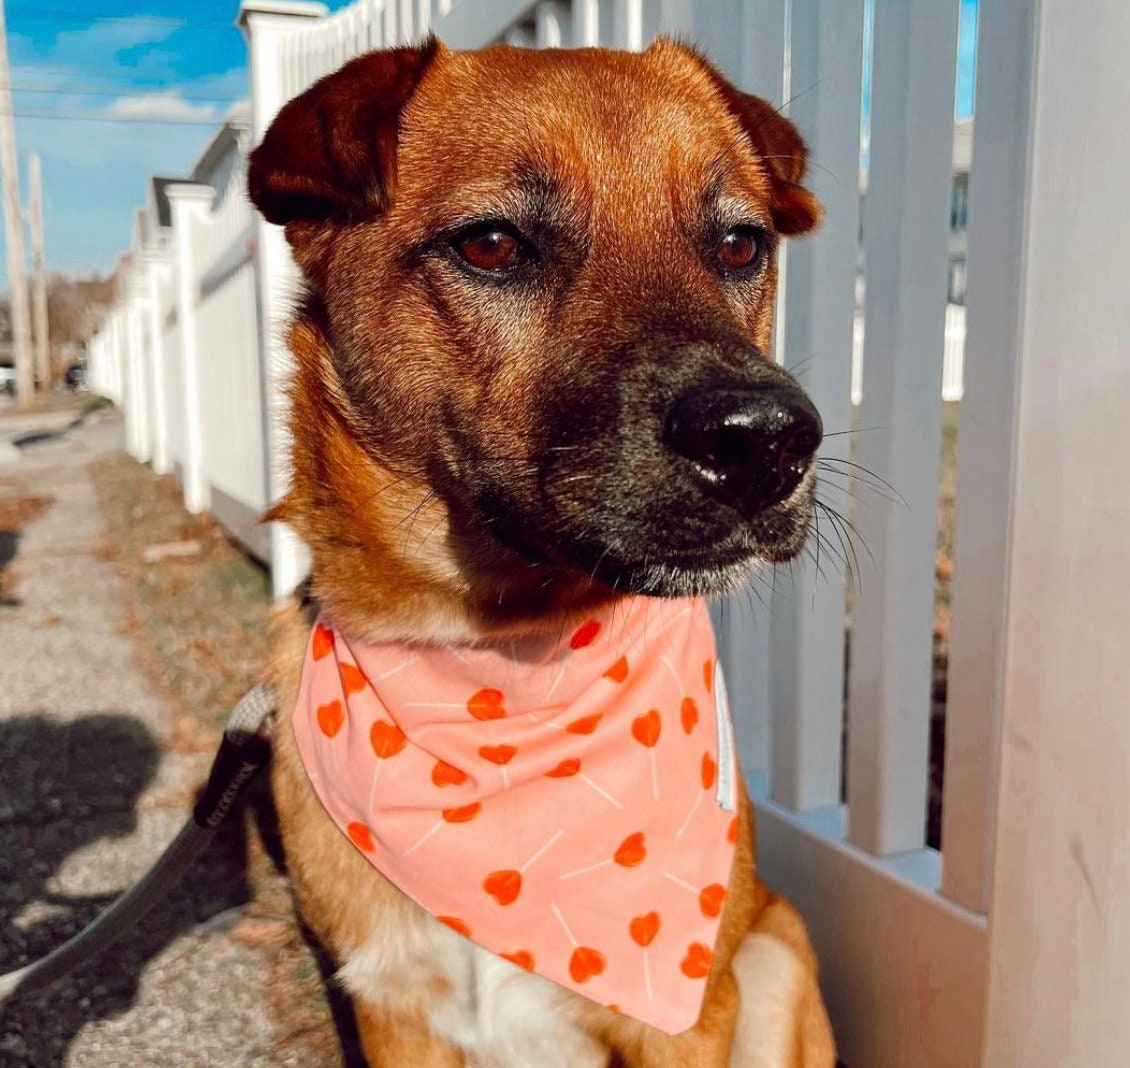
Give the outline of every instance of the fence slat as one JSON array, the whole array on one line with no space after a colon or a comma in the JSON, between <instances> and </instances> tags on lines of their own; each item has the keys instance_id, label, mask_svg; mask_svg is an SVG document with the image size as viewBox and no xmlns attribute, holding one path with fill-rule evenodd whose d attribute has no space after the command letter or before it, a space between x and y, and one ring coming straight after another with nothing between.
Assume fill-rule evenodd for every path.
<instances>
[{"instance_id":1,"label":"fence slat","mask_svg":"<svg viewBox=\"0 0 1130 1068\"><path fill-rule=\"evenodd\" d=\"M837 529L832 514L848 515L847 469L837 462L849 456L851 416L850 383L858 243L861 80L865 0L796 0L792 9L790 118L817 149L806 181L822 200L827 216L817 235L790 245L787 261L784 337L786 367L793 368L822 415L828 438L819 450L825 467L818 478L818 500L806 556L776 578L771 647L772 754L771 789L773 800L797 811L839 804L843 721L844 575L850 561L845 532Z\"/></svg>"},{"instance_id":2,"label":"fence slat","mask_svg":"<svg viewBox=\"0 0 1130 1068\"><path fill-rule=\"evenodd\" d=\"M540 48L558 48L570 46L571 24L569 5L558 0L546 0L538 4L535 14L536 38L536 46Z\"/></svg>"},{"instance_id":3,"label":"fence slat","mask_svg":"<svg viewBox=\"0 0 1130 1068\"><path fill-rule=\"evenodd\" d=\"M612 0L613 25L611 47L640 52L643 46L643 0Z\"/></svg>"},{"instance_id":4,"label":"fence slat","mask_svg":"<svg viewBox=\"0 0 1130 1068\"><path fill-rule=\"evenodd\" d=\"M285 383L294 361L282 340L282 327L293 306L296 272L281 229L257 219L255 235L261 318L259 348L263 379L263 419L269 500L278 500L285 491L289 480L287 461L289 442L284 420L286 408ZM249 41L254 141L260 139L288 96L280 79L280 41L297 31L295 27L317 25L327 11L322 4L308 4L285 16L270 13L268 4L257 9L255 0L242 0L240 23ZM279 597L289 595L306 574L309 557L297 536L282 524L275 523L270 526L270 557L273 592Z\"/></svg>"},{"instance_id":5,"label":"fence slat","mask_svg":"<svg viewBox=\"0 0 1130 1068\"><path fill-rule=\"evenodd\" d=\"M156 253L147 251L142 260L147 290L146 301L147 322L146 329L152 372L154 421L152 466L155 473L161 475L168 473L170 467L168 410L171 393L166 377L166 355L163 344L164 336L161 300L163 273L166 268L164 257Z\"/></svg>"},{"instance_id":6,"label":"fence slat","mask_svg":"<svg viewBox=\"0 0 1130 1068\"><path fill-rule=\"evenodd\" d=\"M853 610L848 754L849 837L856 845L880 855L917 848L924 842L930 706L936 510L941 428L941 370L947 278L958 3L939 0L875 0L870 165L864 220L864 245L867 276L862 397L858 461L894 486L907 502L902 507L865 492L857 500L856 526L877 564L863 568Z\"/></svg>"},{"instance_id":7,"label":"fence slat","mask_svg":"<svg viewBox=\"0 0 1130 1068\"><path fill-rule=\"evenodd\" d=\"M980 13L977 105L970 181L966 352L970 353L963 372L967 386L960 421L951 631L947 696L945 783L942 836L944 852L943 893L978 912L987 910L990 892L1002 675L1004 662L1009 539L1009 506L1013 487L1022 302L1017 264L1023 263L1025 211L1029 200L1025 162L1030 155L1033 13L1025 0L986 6Z\"/></svg>"},{"instance_id":8,"label":"fence slat","mask_svg":"<svg viewBox=\"0 0 1130 1068\"><path fill-rule=\"evenodd\" d=\"M166 191L170 202L176 255L175 277L180 361L184 376L183 385L185 440L183 491L186 510L192 513L203 512L209 505L208 485L205 467L201 395L202 383L196 333L196 288L194 284L199 275L193 231L198 219L206 210L214 195L212 188L206 185L183 183L168 186Z\"/></svg>"},{"instance_id":9,"label":"fence slat","mask_svg":"<svg viewBox=\"0 0 1130 1068\"><path fill-rule=\"evenodd\" d=\"M471 49L483 47L499 39L512 27L522 23L531 12L534 6L532 0L481 0L481 2L468 4L464 2L454 4L449 12L437 20L435 28L437 35L451 47L457 49Z\"/></svg>"},{"instance_id":10,"label":"fence slat","mask_svg":"<svg viewBox=\"0 0 1130 1068\"><path fill-rule=\"evenodd\" d=\"M600 10L600 0L572 0L573 31L572 38L575 47L589 47L596 46L599 42Z\"/></svg>"}]
</instances>

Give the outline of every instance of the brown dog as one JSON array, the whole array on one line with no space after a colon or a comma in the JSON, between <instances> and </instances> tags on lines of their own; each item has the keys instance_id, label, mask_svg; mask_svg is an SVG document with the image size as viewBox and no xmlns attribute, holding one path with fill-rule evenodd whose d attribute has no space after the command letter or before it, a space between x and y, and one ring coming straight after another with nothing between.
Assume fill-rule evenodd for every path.
<instances>
[{"instance_id":1,"label":"brown dog","mask_svg":"<svg viewBox=\"0 0 1130 1068\"><path fill-rule=\"evenodd\" d=\"M662 40L639 56L598 50L541 52L501 48L457 54L435 43L362 56L285 106L251 160L250 193L260 212L285 230L309 288L289 335L298 370L292 386L293 483L272 517L291 523L312 548L312 593L340 629L362 641L468 644L539 631L557 633L626 592L662 597L698 596L732 590L759 563L795 556L806 537L820 420L789 375L769 361L778 236L807 232L820 215L815 199L801 186L806 152L794 129L761 100L739 93L688 48ZM295 610L285 620L275 679L281 702L274 784L294 888L305 920L333 953L354 1003L366 1054L373 1065L404 1066L831 1066L835 1059L811 951L800 918L754 876L750 805L741 794L737 851L699 1022L671 1036L512 966L444 927L377 873L328 817L301 764L290 723L312 619Z\"/></svg>"}]
</instances>

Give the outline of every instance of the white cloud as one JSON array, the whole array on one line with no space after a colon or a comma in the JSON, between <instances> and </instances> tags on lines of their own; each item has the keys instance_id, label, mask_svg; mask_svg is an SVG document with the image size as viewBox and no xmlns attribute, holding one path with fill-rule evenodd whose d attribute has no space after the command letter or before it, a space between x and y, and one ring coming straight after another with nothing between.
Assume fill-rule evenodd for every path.
<instances>
[{"instance_id":1,"label":"white cloud","mask_svg":"<svg viewBox=\"0 0 1130 1068\"><path fill-rule=\"evenodd\" d=\"M144 119L159 121L190 122L196 121L205 122L218 120L221 116L220 109L213 104L196 102L184 99L179 89L162 92L153 92L123 96L112 102L105 110L105 115L109 117L137 120Z\"/></svg>"},{"instance_id":2,"label":"white cloud","mask_svg":"<svg viewBox=\"0 0 1130 1068\"><path fill-rule=\"evenodd\" d=\"M66 30L58 34L49 53L49 58L58 64L86 66L101 59L112 62L119 54L141 46L161 43L186 23L182 20L145 16L125 16L120 18L102 20L82 29Z\"/></svg>"}]
</instances>

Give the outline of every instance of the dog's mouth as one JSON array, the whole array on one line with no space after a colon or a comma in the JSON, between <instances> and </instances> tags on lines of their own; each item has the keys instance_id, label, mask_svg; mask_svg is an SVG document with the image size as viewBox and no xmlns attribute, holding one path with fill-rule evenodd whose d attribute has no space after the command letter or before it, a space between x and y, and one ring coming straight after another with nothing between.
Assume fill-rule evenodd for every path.
<instances>
[{"instance_id":1,"label":"dog's mouth","mask_svg":"<svg viewBox=\"0 0 1130 1068\"><path fill-rule=\"evenodd\" d=\"M813 478L809 471L788 498L749 519L712 501L696 500L697 508L641 510L632 522L600 512L530 513L496 490L478 497L475 507L483 526L495 539L531 563L603 583L615 591L661 597L713 596L737 591L759 567L792 559L804 548L813 504ZM629 495L622 490L609 492L623 501Z\"/></svg>"}]
</instances>

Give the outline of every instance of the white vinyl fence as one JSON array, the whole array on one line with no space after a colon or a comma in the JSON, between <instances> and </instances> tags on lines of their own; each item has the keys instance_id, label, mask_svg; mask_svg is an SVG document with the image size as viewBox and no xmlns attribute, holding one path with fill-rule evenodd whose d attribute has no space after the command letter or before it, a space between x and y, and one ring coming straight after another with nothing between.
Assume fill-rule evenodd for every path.
<instances>
[{"instance_id":1,"label":"white vinyl fence","mask_svg":"<svg viewBox=\"0 0 1130 1068\"><path fill-rule=\"evenodd\" d=\"M1125 652L1076 639L1103 626L1126 626L1128 520L1097 482L1092 497L1071 492L1101 440L1109 472L1127 470L1127 324L1108 326L1122 272L1093 252L1130 244L1126 211L1093 223L1099 204L1118 202L1116 175L1130 171L1126 141L1107 142L1105 166L1090 166L1083 133L1115 128L1130 106L1118 50L1130 37L1130 8L1120 0L1095 0L1081 20L1068 0L981 0L975 145L970 177L967 307L946 306L959 0L418 0L362 0L329 17L318 3L244 0L239 17L251 50L253 143L289 97L361 50L416 40L431 29L456 49L488 45L644 47L658 31L695 40L738 85L780 104L813 147L812 185L827 207L822 231L787 248L777 355L801 374L826 423L821 500L853 525L857 560L849 605L838 555L849 532L820 512L821 556L761 577L718 615L746 773L757 803L760 872L799 905L812 929L843 1060L850 1068L1105 1065L1130 1063L1128 866L1130 718L1112 707L1130 688ZM282 384L289 364L279 333L296 281L281 232L254 218L243 196L241 163L222 187L173 185L170 233L134 245L123 299L90 346L90 383L124 406L131 452L180 477L190 509L209 509L272 568L277 592L289 591L304 571L303 547L277 523L264 535L251 521L285 486ZM942 851L925 845L937 503L943 400L962 397ZM866 217L860 249L861 95L866 66L871 76ZM1095 422L1074 383L1094 381L1122 384L1092 393L1109 423ZM1042 596L1041 583L1058 558L1076 559L1056 596ZM856 463L896 489L897 499L849 478ZM1086 570L1077 546L1105 548L1103 570ZM1075 379L1062 378L1049 338L1066 347ZM1110 792L1113 817L1090 786L1089 767ZM1090 955L1075 959L1069 948L1083 930ZM1043 814L1047 834L1029 828L1029 809ZM1039 613L1039 629L1017 613L1022 603ZM1045 756L1040 736L1056 739L1055 757ZM1073 698L1087 677L1088 702Z\"/></svg>"}]
</instances>

